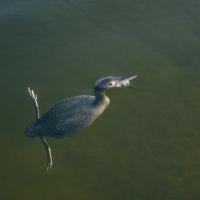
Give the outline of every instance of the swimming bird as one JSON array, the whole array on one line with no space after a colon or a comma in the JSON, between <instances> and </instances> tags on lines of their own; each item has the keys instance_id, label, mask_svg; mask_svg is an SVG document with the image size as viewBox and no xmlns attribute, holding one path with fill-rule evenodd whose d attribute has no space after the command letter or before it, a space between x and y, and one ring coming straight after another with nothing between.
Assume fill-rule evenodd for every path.
<instances>
[{"instance_id":1,"label":"swimming bird","mask_svg":"<svg viewBox=\"0 0 200 200\"><path fill-rule=\"evenodd\" d=\"M83 95L71 97L59 101L54 105L49 108L49 110L40 117L39 110L38 98L33 89L28 86L28 93L33 103L36 113L36 119L35 123L29 125L25 128L25 132L26 136L30 137L34 137L38 136L41 140L45 147L47 155L47 170L52 167L52 159L51 150L45 138L48 136L57 138L61 138L65 136L70 136L78 131L83 128L90 126L104 111L108 106L110 102L109 98L105 95L105 91L110 89L115 88L125 87L129 85L131 80L137 77L137 75L133 76L125 77L115 77L111 76L102 78L96 81L94 89L94 95Z\"/></svg>"}]
</instances>

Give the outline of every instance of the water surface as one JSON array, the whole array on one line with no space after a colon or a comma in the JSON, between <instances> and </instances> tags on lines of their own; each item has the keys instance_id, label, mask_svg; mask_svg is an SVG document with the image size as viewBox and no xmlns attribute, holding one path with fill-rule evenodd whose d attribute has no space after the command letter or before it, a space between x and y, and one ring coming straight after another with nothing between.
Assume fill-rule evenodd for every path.
<instances>
[{"instance_id":1,"label":"water surface","mask_svg":"<svg viewBox=\"0 0 200 200\"><path fill-rule=\"evenodd\" d=\"M199 172L200 166L199 152L200 146L199 119L200 107L199 82L200 68L200 25L200 3L196 1L177 0L173 1L117 0L61 0L57 1L49 0L1 0L0 5L0 69L1 107L0 154L1 158L0 175L1 199L50 199L65 199L86 200L90 199L163 200L177 200L200 199L200 176ZM38 93L41 111L44 112L53 102L68 96L92 93L94 82L103 76L112 75L133 75L138 73L138 79L134 81L134 89L119 89L107 93L111 100L111 104L108 109L89 129L85 129L73 137L60 140L50 138L49 142L52 148L54 160L53 169L48 172L47 177L44 173L45 161L45 152L39 140L26 138L23 132L25 125L34 120L34 111L26 93L26 86L32 86Z\"/></svg>"}]
</instances>

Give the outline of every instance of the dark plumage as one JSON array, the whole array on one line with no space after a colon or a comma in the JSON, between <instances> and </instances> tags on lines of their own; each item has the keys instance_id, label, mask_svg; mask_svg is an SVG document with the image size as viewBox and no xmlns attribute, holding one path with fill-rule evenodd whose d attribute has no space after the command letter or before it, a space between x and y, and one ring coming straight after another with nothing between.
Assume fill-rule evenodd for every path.
<instances>
[{"instance_id":1,"label":"dark plumage","mask_svg":"<svg viewBox=\"0 0 200 200\"><path fill-rule=\"evenodd\" d=\"M31 88L28 88L29 96L30 96L36 111L36 122L27 126L25 130L25 134L29 137L39 136L45 146L47 154L47 169L52 167L52 163L51 150L46 141L44 137L48 136L60 138L64 136L69 136L77 132L82 128L90 126L96 118L100 116L109 104L110 102L109 98L105 94L105 90L124 86L128 86L132 79L136 78L136 76L129 77L110 77L102 78L97 81L95 85L95 95L93 96L85 95L70 97L60 101L54 105L45 113L39 118L39 108L37 100L37 96Z\"/></svg>"},{"instance_id":2,"label":"dark plumage","mask_svg":"<svg viewBox=\"0 0 200 200\"><path fill-rule=\"evenodd\" d=\"M82 96L77 96L64 99L64 100L60 101L54 105L45 113L40 117L32 127L31 132L31 134L36 136L39 135L46 136L59 137L68 136L79 131L82 128L87 127L92 124L92 123L104 110L109 104L104 103L105 99L109 99L106 96L100 100L97 100L95 96L91 96L81 95Z\"/></svg>"}]
</instances>

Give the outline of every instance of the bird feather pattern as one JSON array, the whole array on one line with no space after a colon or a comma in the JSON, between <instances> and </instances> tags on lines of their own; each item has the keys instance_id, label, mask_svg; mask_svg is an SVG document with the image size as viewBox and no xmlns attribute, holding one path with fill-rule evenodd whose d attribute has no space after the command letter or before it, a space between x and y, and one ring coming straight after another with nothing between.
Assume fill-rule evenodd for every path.
<instances>
[{"instance_id":1,"label":"bird feather pattern","mask_svg":"<svg viewBox=\"0 0 200 200\"><path fill-rule=\"evenodd\" d=\"M68 136L72 134L73 133L78 132L81 128L89 126L97 117L94 113L97 108L94 106L95 98L94 96L80 95L81 96L70 97L60 101L54 105L43 115L41 117L35 124L33 128L33 132L37 135L50 136L62 137L66 135Z\"/></svg>"}]
</instances>

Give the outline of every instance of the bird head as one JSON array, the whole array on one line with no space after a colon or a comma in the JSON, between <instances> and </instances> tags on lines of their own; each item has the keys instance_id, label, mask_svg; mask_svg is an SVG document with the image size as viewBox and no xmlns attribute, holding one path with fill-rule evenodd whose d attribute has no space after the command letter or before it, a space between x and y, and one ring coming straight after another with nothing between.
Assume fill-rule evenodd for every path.
<instances>
[{"instance_id":1,"label":"bird head","mask_svg":"<svg viewBox=\"0 0 200 200\"><path fill-rule=\"evenodd\" d=\"M105 77L100 79L96 81L95 86L95 91L98 92L104 91L110 89L115 88L126 87L130 85L130 81L138 76L136 75L132 76L126 77L115 77L109 76L111 77Z\"/></svg>"}]
</instances>

